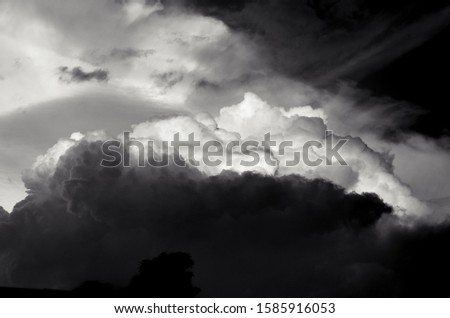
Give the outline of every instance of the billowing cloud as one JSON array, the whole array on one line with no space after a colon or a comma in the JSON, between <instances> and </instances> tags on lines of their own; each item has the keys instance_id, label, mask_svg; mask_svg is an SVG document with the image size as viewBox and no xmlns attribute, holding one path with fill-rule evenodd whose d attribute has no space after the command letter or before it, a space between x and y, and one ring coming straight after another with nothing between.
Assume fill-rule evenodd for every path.
<instances>
[{"instance_id":1,"label":"billowing cloud","mask_svg":"<svg viewBox=\"0 0 450 318\"><path fill-rule=\"evenodd\" d=\"M275 177L251 173L237 174L229 171L210 177L191 167L104 168L100 166L102 135L72 136L72 144L59 159L52 174L43 179L46 169L36 167L34 172L41 172L41 176L29 175L24 179L30 191L29 197L15 207L13 212L0 222L1 285L34 287L73 288L83 281L95 279L121 286L127 283L136 270L136 264L141 259L157 256L161 252L182 250L191 254L194 261L194 283L202 289L202 296L330 296L410 296L445 295L447 279L444 274L448 263L444 251L449 231L447 225L433 226L427 225L403 226L392 213L392 209L373 194L346 193L344 189L320 179L310 180L294 175ZM430 279L416 280L422 270L427 270Z\"/></svg>"},{"instance_id":2,"label":"billowing cloud","mask_svg":"<svg viewBox=\"0 0 450 318\"><path fill-rule=\"evenodd\" d=\"M6 242L2 248L2 284L14 286L72 288L85 280L99 279L121 286L128 281L140 259L156 256L161 252L182 250L191 253L195 262L195 280L207 296L268 296L407 295L428 295L419 288L410 289L408 275L402 277L400 264L407 258L414 262L419 261L425 251L409 252L409 246L422 236L432 241L448 231L442 220L435 233L428 216L415 209L423 206L394 175L389 158L370 149L361 140L353 138L344 154L350 165L340 172L298 166L290 169L279 164L275 167L261 165L251 168L237 166L199 167L170 165L164 168L131 166L111 168L101 167L103 141L111 138L101 131L86 134L74 133L69 139L63 139L37 159L33 167L24 174L24 181L30 195L17 205L2 225L1 232ZM203 143L209 140L227 141L261 136L267 129L277 136L299 142L313 138L322 138L327 114L306 105L288 110L271 106L250 92L241 103L222 109L217 119L204 113L193 116L180 116L141 123L132 127L131 136L139 140L169 141L177 131L183 141L192 132ZM35 275L36 268L43 268L41 275ZM419 215L409 223L408 215ZM323 179L344 185L346 189ZM237 152L238 159L245 155Z\"/></svg>"},{"instance_id":3,"label":"billowing cloud","mask_svg":"<svg viewBox=\"0 0 450 318\"><path fill-rule=\"evenodd\" d=\"M333 165L309 165L302 160L293 165L286 164L295 158L295 151L303 156L304 152L303 145L310 141L321 142L324 146L326 137L326 113L321 109L313 109L309 106L303 106L287 109L271 106L254 94L248 92L242 101L235 105L223 108L215 119L206 114L200 114L196 118L182 117L151 121L139 124L133 127L131 137L141 140L145 146L148 140L156 141L159 145L164 141L173 142L175 134L179 133L180 140L189 140L189 134L193 133L200 144L193 158L200 162L199 169L203 172L214 175L226 170L233 170L238 172L253 171L271 175L283 175L296 174L311 178L322 178L327 179L351 191L359 193L372 192L377 194L387 203L394 207L397 212L412 215L424 215L428 210L425 204L414 197L409 187L400 180L393 172L392 157L386 153L379 153L373 150L359 138L348 136L344 138L349 141L342 147L341 155L348 165L341 166L335 161ZM226 165L224 159L220 164L213 167L202 163L204 152L204 144L211 140L219 141L225 150L229 142L235 140L243 142L247 140L257 141L260 147L253 150L259 155L260 160L257 165L243 166L242 161L247 157L242 151L233 149L234 159L232 165ZM269 151L278 164L270 165L264 158L264 150L261 145L267 133L271 134L271 139L278 143ZM313 160L319 158L323 161L332 159L324 147L314 149L316 156ZM289 141L293 144L282 151L278 146L285 141ZM344 139L337 131L327 137L336 140ZM188 149L181 149L183 157L188 158Z\"/></svg>"},{"instance_id":4,"label":"billowing cloud","mask_svg":"<svg viewBox=\"0 0 450 318\"><path fill-rule=\"evenodd\" d=\"M101 142L94 141L99 136L90 136L81 139L61 157L54 172L49 178L25 177L26 184L31 192L28 198L16 206L8 221L1 224L2 285L69 288L87 279L101 279L118 284L129 279L140 259L176 249L189 251L196 262L195 278L208 295L231 294L235 288L247 286L247 294L258 293L256 277L249 277L237 285L237 277L250 266L256 266L260 258L272 249L281 248L280 253L298 264L308 252L289 255L315 237L329 240L336 235L347 241L345 234L371 232L375 221L392 210L374 195L345 194L344 190L323 180L309 181L300 177L290 176L275 178L254 174L225 173L209 177L199 173L196 169L175 167L157 168L102 168L99 164L101 157ZM273 293L293 292L288 285L284 291L275 278L266 284L277 287ZM46 170L40 165L34 171L42 176ZM247 253L255 253L255 258L243 258ZM273 270L263 266L256 272ZM293 277L297 282L305 273ZM233 259L242 259L239 263L234 263ZM279 276L279 267L273 274ZM38 267L43 270L36 276ZM223 271L230 265L228 272Z\"/></svg>"}]
</instances>

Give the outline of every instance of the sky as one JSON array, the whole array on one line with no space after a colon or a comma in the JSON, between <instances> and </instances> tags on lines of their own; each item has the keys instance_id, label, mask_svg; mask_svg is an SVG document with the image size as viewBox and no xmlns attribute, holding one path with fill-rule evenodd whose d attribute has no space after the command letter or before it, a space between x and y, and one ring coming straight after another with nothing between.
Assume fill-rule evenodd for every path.
<instances>
[{"instance_id":1,"label":"sky","mask_svg":"<svg viewBox=\"0 0 450 318\"><path fill-rule=\"evenodd\" d=\"M450 160L449 127L444 115L447 102L445 86L448 69L448 25L450 9L444 1L369 2L362 0L331 1L255 0L216 1L208 0L105 0L55 1L0 0L0 207L0 262L4 265L0 275L0 285L42 288L73 288L86 279L100 279L120 285L128 279L139 260L166 251L186 251L192 254L199 286L209 295L228 296L331 295L419 295L426 284L421 275L413 287L409 281L410 275L416 275L424 257L441 261L441 249L449 236ZM279 161L277 166L187 167L102 169L99 165L101 143L129 130L135 139L170 140L176 131L186 138L194 131L203 143L213 139L222 142L263 137L269 130L277 140L324 140L324 130L332 130L332 137L349 139L343 151L348 167L285 166L280 153L272 153ZM416 244L434 244L429 252L409 249ZM121 255L124 266L114 265L104 272L105 265ZM228 270L227 279L217 278L218 272ZM327 265L323 260L343 255ZM35 278L34 269L41 266L41 275ZM434 276L443 275L439 264ZM278 257L291 266L277 264ZM267 266L258 267L268 257Z\"/></svg>"}]
</instances>

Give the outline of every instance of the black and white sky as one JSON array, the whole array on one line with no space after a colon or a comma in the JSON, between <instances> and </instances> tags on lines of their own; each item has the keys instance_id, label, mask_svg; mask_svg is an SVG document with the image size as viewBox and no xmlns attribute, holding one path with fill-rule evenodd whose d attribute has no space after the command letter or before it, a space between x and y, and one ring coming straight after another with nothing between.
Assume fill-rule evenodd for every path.
<instances>
[{"instance_id":1,"label":"black and white sky","mask_svg":"<svg viewBox=\"0 0 450 318\"><path fill-rule=\"evenodd\" d=\"M70 289L91 278L121 284L128 280L138 261L169 250L190 252L195 262L194 276L205 296L280 296L449 295L444 287L450 280L446 270L445 248L450 241L450 126L447 120L448 96L450 8L447 1L287 0L77 0L0 0L0 207L0 286ZM129 130L134 138L166 140L176 132L186 135L194 131L203 141L260 138L269 130L279 141L323 139L325 129L350 140L343 153L350 166L336 167L238 166L227 167L101 168L100 143Z\"/></svg>"}]
</instances>

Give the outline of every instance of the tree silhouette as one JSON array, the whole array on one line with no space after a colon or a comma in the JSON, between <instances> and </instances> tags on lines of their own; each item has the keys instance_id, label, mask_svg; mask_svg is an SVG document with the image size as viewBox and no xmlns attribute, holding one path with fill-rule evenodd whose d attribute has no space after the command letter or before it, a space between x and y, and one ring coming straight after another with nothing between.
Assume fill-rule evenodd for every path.
<instances>
[{"instance_id":1,"label":"tree silhouette","mask_svg":"<svg viewBox=\"0 0 450 318\"><path fill-rule=\"evenodd\" d=\"M80 286L73 290L74 296L87 297L91 298L98 297L110 297L114 296L115 292L112 284L99 282L100 281L84 281Z\"/></svg>"},{"instance_id":2,"label":"tree silhouette","mask_svg":"<svg viewBox=\"0 0 450 318\"><path fill-rule=\"evenodd\" d=\"M163 253L157 257L151 260L143 260L140 265L139 274L133 277L125 293L130 296L137 297L194 297L199 293L200 289L192 285L193 274L191 270L194 264L190 255L182 252L175 253Z\"/></svg>"}]
</instances>

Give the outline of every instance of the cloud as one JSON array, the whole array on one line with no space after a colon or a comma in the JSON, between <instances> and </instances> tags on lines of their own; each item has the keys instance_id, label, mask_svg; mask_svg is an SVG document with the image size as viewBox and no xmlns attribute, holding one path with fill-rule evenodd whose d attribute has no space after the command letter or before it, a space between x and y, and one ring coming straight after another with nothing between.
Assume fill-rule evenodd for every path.
<instances>
[{"instance_id":1,"label":"cloud","mask_svg":"<svg viewBox=\"0 0 450 318\"><path fill-rule=\"evenodd\" d=\"M129 24L134 23L138 21L146 18L153 13L165 9L160 0L126 0L124 1L115 1L123 5L123 9L126 14L126 19Z\"/></svg>"},{"instance_id":2,"label":"cloud","mask_svg":"<svg viewBox=\"0 0 450 318\"><path fill-rule=\"evenodd\" d=\"M314 109L309 106L300 106L288 109L272 106L254 94L248 92L242 101L235 105L222 108L216 118L205 113L192 116L187 115L164 118L157 118L134 125L131 131L131 137L142 140L145 146L148 140L154 140L157 146L163 141L172 141L176 133L180 133L180 140L188 140L189 133L194 133L196 139L200 141L202 146L207 142L213 140L218 141L226 150L226 144L233 140L242 142L249 140L262 141L266 133L270 132L273 139L279 144L284 141L292 141L293 145L287 148L285 154L281 154L278 148L273 148L271 154L277 161L277 165L271 165L264 160L266 150L260 147L253 150L261 160L254 166L242 166L241 161L251 159L240 149L233 149L233 160L230 164L224 159L218 166L210 166L203 163L203 147L198 148L194 155L195 159L201 162L198 170L209 175L219 175L224 169L239 172L251 171L269 175L284 175L297 174L311 179L318 178L329 180L345 188L348 192L355 191L359 193L371 192L377 194L388 204L394 207L397 213L413 216L423 217L432 211L425 202L417 199L409 187L394 173L393 156L386 151L379 151L372 149L360 138L349 135L343 136L336 130L332 136L335 140L345 138L349 140L342 149L341 154L348 165L342 166L335 164L331 166L320 165L316 167L307 165L302 161L293 166L287 165L287 161L294 159L294 151L302 153L304 144L311 140L325 142L325 133L329 119L324 109ZM38 175L43 176L41 169L45 170L45 179L53 172L56 164L63 153L73 144L73 140L62 139L59 143L50 149L46 155L39 157L33 166L35 170L40 167ZM314 152L319 158L326 159L325 149L318 149ZM187 149L182 149L182 155L187 158ZM101 130L98 134L105 140L106 136ZM95 126L95 122L88 127L92 131Z\"/></svg>"},{"instance_id":3,"label":"cloud","mask_svg":"<svg viewBox=\"0 0 450 318\"><path fill-rule=\"evenodd\" d=\"M121 61L129 59L134 59L147 58L155 53L155 49L145 49L123 48L115 48L107 52L95 50L86 54L87 56L83 58L95 65L100 65L110 61L111 60L117 60Z\"/></svg>"},{"instance_id":4,"label":"cloud","mask_svg":"<svg viewBox=\"0 0 450 318\"><path fill-rule=\"evenodd\" d=\"M0 204L8 211L12 211L14 205L23 199L26 195L21 176L22 170L31 167L38 156L44 153L59 139L63 136L68 136L77 131L86 132L104 129L114 135L129 129L131 125L148 118L163 118L169 115L185 114L185 112L171 108L161 103L150 102L143 100L109 92L98 93L90 91L76 96L57 99L53 101L42 103L31 108L13 112L0 117L0 151L2 155L0 159ZM88 85L91 83L85 83L81 85L62 85L63 87L72 88ZM57 77L53 73L53 78Z\"/></svg>"},{"instance_id":5,"label":"cloud","mask_svg":"<svg viewBox=\"0 0 450 318\"><path fill-rule=\"evenodd\" d=\"M3 221L7 221L9 217L9 213L2 207L0 207L0 222Z\"/></svg>"},{"instance_id":6,"label":"cloud","mask_svg":"<svg viewBox=\"0 0 450 318\"><path fill-rule=\"evenodd\" d=\"M0 257L2 261L1 284L17 286L70 288L87 279L98 279L119 284L128 280L139 260L165 251L184 250L191 253L196 263L195 280L207 295L234 294L241 287L249 295L265 292L271 294L293 293L289 286L284 290L273 276L260 291L254 274L238 283L236 279L256 265L256 273L267 272L278 276L285 265L274 269L272 261L267 266L257 263L277 248L283 259L291 259L291 273L307 254L315 252L306 247L310 240L336 241L336 235L342 239L342 244L355 235L372 232L375 222L384 214L389 214L392 210L373 194L345 194L343 189L322 180L310 181L298 176L289 176L276 178L253 174L226 173L209 177L189 168L122 168L112 169L99 167L101 142L94 141L97 137L91 136L80 140L67 150L57 164L55 172L47 178L24 177L31 196L15 207L8 222L1 224ZM291 276L294 282L300 282L305 273L299 268L294 270L299 274ZM35 171L44 175L46 170L36 166ZM252 252L256 257L244 257Z\"/></svg>"},{"instance_id":7,"label":"cloud","mask_svg":"<svg viewBox=\"0 0 450 318\"><path fill-rule=\"evenodd\" d=\"M2 132L0 146L7 154L2 157L1 188L13 189L7 181L25 167L32 167L23 176L29 196L18 204L10 216L0 211L0 282L4 285L70 288L89 278L122 283L128 281L138 261L166 251L183 250L192 253L197 265L199 285L210 296L360 295L445 295L440 284L431 291L432 283L448 284L444 270L448 264L442 253L448 241L448 148L441 142L411 134L395 133L417 115L404 103L387 98L376 98L348 83L327 87L327 83L344 78L355 78L389 61L429 38L445 24L447 11L426 10L403 24L397 11L384 14L373 8L363 12L358 1L347 1L339 8L329 2L267 1L265 7L254 1L196 1L192 2L126 1L31 2L19 0L2 2L0 13L2 57L0 91ZM222 142L258 137L269 131L279 140L324 140L324 129L333 129L333 137L350 139L344 151L349 167L268 166L263 164L249 169L234 162L232 168L216 167L149 169L103 169L98 166L100 143L109 137L102 129L109 129L114 136L131 124L134 138L167 140L180 130L184 137L193 130L205 142L212 139ZM431 281L411 279L421 275L420 269L426 269ZM9 211L13 196L6 192ZM38 153L43 153L32 166L31 160ZM63 82L84 82L80 85L67 85ZM54 71L63 64L59 76ZM19 111L17 107L37 107ZM45 129L51 121L53 130Z\"/></svg>"},{"instance_id":8,"label":"cloud","mask_svg":"<svg viewBox=\"0 0 450 318\"><path fill-rule=\"evenodd\" d=\"M337 130L330 136L337 140L344 138L349 141L342 147L341 154L348 165L342 166L335 163L331 166L311 166L301 161L294 165L288 165L287 161L294 159L294 151L303 154L303 145L312 140L325 143L327 126L327 113L322 109L314 109L309 106L301 106L288 109L272 106L253 93L246 93L243 100L237 104L222 108L216 118L203 114L194 118L185 116L146 122L134 126L130 136L140 140L146 145L148 140L153 140L159 144L163 141L172 141L176 133L180 133L180 140L188 140L191 132L202 145L211 140L219 141L225 150L228 142L238 139L242 142L246 140L263 141L265 134L270 133L279 146L284 141L293 141L292 145L286 149L283 155L278 147L271 148L271 156L278 161L277 165L271 165L264 161L264 148L254 149L261 159L257 165L246 167L241 164L241 160L249 159L239 150L233 150L234 160L231 167L223 162L219 165L212 167L201 163L199 168L202 172L213 175L225 170L231 170L239 172L252 171L272 175L283 175L296 174L311 178L325 178L347 189L358 193L371 192L376 193L388 204L394 207L398 213L423 216L429 211L425 204L414 197L409 187L398 178L393 171L392 156L387 153L374 151L360 138L349 135L341 136ZM326 159L327 155L324 148L314 150L318 158ZM202 162L203 148L199 147L194 155L196 160ZM182 156L188 157L187 149L182 149Z\"/></svg>"},{"instance_id":9,"label":"cloud","mask_svg":"<svg viewBox=\"0 0 450 318\"><path fill-rule=\"evenodd\" d=\"M410 276L401 275L404 258L418 263L426 250L411 252L409 247L422 237L425 243L447 233L446 218L441 216L438 222L431 222L429 215L417 210L422 204L393 173L390 158L372 150L359 139L353 138L346 152L350 165L342 171L296 167L290 170L282 166L245 168L241 166L208 168L180 167L172 165L164 168L145 167L105 168L100 165L102 142L110 137L101 131L85 134L76 133L67 139L62 139L37 160L31 169L25 172L23 177L29 196L17 205L0 230L4 244L0 250L3 271L0 275L2 285L35 287L72 288L86 280L99 280L121 285L127 282L135 270L136 262L166 252L182 250L191 253L196 263L195 282L208 296L328 296L381 295L385 296L428 295L427 291L409 286ZM193 116L179 116L148 121L134 126L131 136L138 139L169 140L175 132L181 132L180 140L186 140L189 133L194 132L203 143L208 140L226 141L262 135L267 129L275 135L301 142L310 138L321 138L327 118L325 113L307 106L285 109L272 106L249 92L241 103L222 109L217 118L204 113ZM429 256L440 260L438 248ZM418 268L410 266L410 275ZM36 276L36 268L42 268L40 274ZM408 216L419 215L410 221ZM345 184L346 189L335 184Z\"/></svg>"},{"instance_id":10,"label":"cloud","mask_svg":"<svg viewBox=\"0 0 450 318\"><path fill-rule=\"evenodd\" d=\"M202 296L236 297L375 296L411 296L448 295L447 260L444 251L449 239L450 229L447 224L403 226L392 213L392 208L386 205L374 194L347 193L343 188L321 179L309 180L297 175L277 177L248 173L224 172L210 177L190 167L142 168L104 168L99 165L101 158L101 138L97 135L88 135L73 144L60 158L53 173L46 178L24 177L31 195L16 206L5 222L0 222L0 285L44 288L72 288L87 280L98 280L124 286L135 272L138 260L157 256L162 252L185 251L191 254L194 261L194 284L202 289Z\"/></svg>"},{"instance_id":11,"label":"cloud","mask_svg":"<svg viewBox=\"0 0 450 318\"><path fill-rule=\"evenodd\" d=\"M109 73L107 70L99 69L94 70L91 72L85 72L79 67L75 67L70 69L66 66L61 66L58 70L60 76L59 77L60 81L67 83L76 82L84 82L93 80L97 80L99 82L107 82L109 79Z\"/></svg>"},{"instance_id":12,"label":"cloud","mask_svg":"<svg viewBox=\"0 0 450 318\"><path fill-rule=\"evenodd\" d=\"M4 3L5 9L0 16L0 24L2 28L2 42L5 47L1 54L6 63L0 67L0 71L5 80L1 82L8 94L2 97L9 110L29 106L57 98L72 96L94 90L98 92L107 91L154 101L162 101L182 108L187 98L195 89L195 82L206 77L216 81L232 79L251 72L259 63L250 45L244 45L245 39L230 33L228 28L220 21L190 12L180 8L164 10L160 2L128 1L122 3L106 0L93 2L84 0L75 6L69 3L56 3L46 0L38 4L22 1L8 1ZM108 87L98 87L93 84L66 88L63 82L49 78L54 76L55 69L62 65L68 68L61 70L65 81L78 80L108 79ZM162 74L178 74L184 78L168 88L160 79ZM29 63L19 70L8 70L17 57L31 59ZM41 94L32 94L37 79ZM16 91L18 86L29 93L18 96ZM78 21L69 28L66 21ZM103 71L95 70L101 65ZM34 84L28 83L33 78Z\"/></svg>"},{"instance_id":13,"label":"cloud","mask_svg":"<svg viewBox=\"0 0 450 318\"><path fill-rule=\"evenodd\" d=\"M304 1L292 0L278 1L274 0L264 1L244 0L230 1L197 1L184 1L185 6L195 11L222 20L232 29L245 34L259 45L261 54L264 54L272 68L281 73L319 85L326 86L335 81L345 78L359 79L373 70L386 64L429 39L447 26L449 11L445 4L427 3L415 1L405 7L385 2L369 3L365 1L354 0L342 1L338 3L331 1ZM166 1L174 6L179 1Z\"/></svg>"},{"instance_id":14,"label":"cloud","mask_svg":"<svg viewBox=\"0 0 450 318\"><path fill-rule=\"evenodd\" d=\"M273 114L280 120L266 123L265 129L277 130L282 137L299 137L293 125L299 125L303 140L308 134L318 139L323 130L319 113L326 114L326 126L334 131L337 137L352 136L353 149L359 149L347 154L355 160L350 170L337 170L295 171L309 177L319 177L331 180L351 191L375 191L388 203L400 209L419 205L407 185L403 184L392 172L395 166L395 145L383 143L382 139L397 129L400 124L415 115L397 101L371 98L369 94L344 83L337 92L314 88L301 79L293 80L288 73L275 68L263 46L253 32L235 32L244 29L234 26L228 19L235 14L242 15L251 22L248 12L260 12L261 8L255 4L237 7L219 18L223 19L227 24L217 19L204 16L181 5L172 6L169 2L163 10L154 12L130 24L123 21L125 8L132 2L117 3L100 1L93 3L89 2L75 8L70 4L58 4L54 9L59 15L43 9L50 4L46 2L35 8L34 4L8 4L11 8L18 10L41 26L43 35L53 33L66 36L54 36L55 43L43 42L45 48L57 55L70 56L71 62L58 65L69 65L61 71L65 81L84 81L87 85L62 85L61 80L49 91L68 94L86 94L86 89L141 98L145 100L162 102L181 109L195 112L206 111L217 117L219 110L225 106L239 104L245 92L253 92L269 105L286 106L284 114L270 108L266 109L270 119ZM337 12L336 22L319 21L310 25L314 32L323 29L324 25L346 20L356 9L350 4L347 12ZM224 130L244 134L254 127L242 125L234 127L239 121L239 116L234 109L234 122L222 123ZM287 114L299 107L306 107L298 105L310 105L308 111L318 117L297 119ZM365 143L376 152L367 155L369 162L361 165L358 155L365 146L364 140L371 140L371 144ZM18 25L16 32L24 42L38 45L26 36L26 23ZM287 3L281 5L271 1L269 6L279 15L286 11ZM83 22L69 29L65 21L80 18ZM251 105L259 103L244 102L241 109L249 107L253 114L258 115L258 110L251 110ZM359 29L351 25L340 29L350 28L350 40ZM315 57L321 56L314 48L314 56L306 54L300 61L308 61L308 56ZM275 123L293 131L287 133L274 126ZM109 85L96 85L98 80L107 80ZM140 1L132 3L146 7L150 5ZM367 25L367 32L380 29ZM272 26L272 17L262 21ZM108 12L99 17L93 12ZM335 61L340 59L324 57L328 61ZM60 47L70 48L70 54ZM301 4L295 11L303 8L306 4ZM324 50L332 53L326 44ZM76 93L65 89L77 89ZM197 83L212 83L205 86ZM367 171L377 171L376 175ZM47 21L44 28L42 20ZM75 64L77 60L85 62ZM100 65L103 69L94 69ZM260 134L261 130L253 133Z\"/></svg>"}]
</instances>

